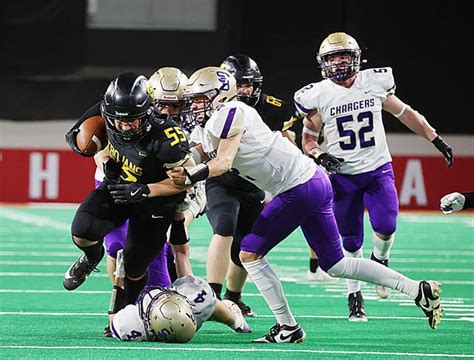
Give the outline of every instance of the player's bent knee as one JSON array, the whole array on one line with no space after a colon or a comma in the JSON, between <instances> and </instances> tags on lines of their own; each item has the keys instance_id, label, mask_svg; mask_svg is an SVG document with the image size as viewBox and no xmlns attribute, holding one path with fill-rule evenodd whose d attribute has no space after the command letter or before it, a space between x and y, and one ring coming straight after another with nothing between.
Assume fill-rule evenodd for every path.
<instances>
[{"instance_id":1,"label":"player's bent knee","mask_svg":"<svg viewBox=\"0 0 474 360\"><path fill-rule=\"evenodd\" d=\"M245 251L240 251L240 252L239 256L242 263L245 263L255 261L261 258L262 257L261 255Z\"/></svg>"}]
</instances>

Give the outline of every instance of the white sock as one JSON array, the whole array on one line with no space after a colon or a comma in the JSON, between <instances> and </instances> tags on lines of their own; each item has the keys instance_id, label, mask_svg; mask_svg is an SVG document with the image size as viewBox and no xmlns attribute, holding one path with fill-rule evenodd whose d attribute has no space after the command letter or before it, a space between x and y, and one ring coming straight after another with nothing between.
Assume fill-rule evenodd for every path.
<instances>
[{"instance_id":1,"label":"white sock","mask_svg":"<svg viewBox=\"0 0 474 360\"><path fill-rule=\"evenodd\" d=\"M419 282L411 279L395 271L376 262L367 259L357 258L345 257L327 271L332 276L336 276L353 279L357 279L363 281L388 287L399 291L415 299L418 293Z\"/></svg>"},{"instance_id":2,"label":"white sock","mask_svg":"<svg viewBox=\"0 0 474 360\"><path fill-rule=\"evenodd\" d=\"M394 240L395 234L392 234L388 240L384 240L379 238L374 232L372 237L373 241L373 253L376 258L380 260L385 260L389 259L390 253Z\"/></svg>"},{"instance_id":3,"label":"white sock","mask_svg":"<svg viewBox=\"0 0 474 360\"><path fill-rule=\"evenodd\" d=\"M293 326L297 324L295 319L289 308L280 280L267 261L265 257L252 262L243 263L244 268L247 270L248 274L266 301L275 316L278 323Z\"/></svg>"},{"instance_id":4,"label":"white sock","mask_svg":"<svg viewBox=\"0 0 474 360\"><path fill-rule=\"evenodd\" d=\"M347 292L348 296L349 294L357 292L361 290L361 284L359 280L356 280L346 279ZM362 248L354 252L350 252L346 251L343 247L343 252L346 257L353 258L363 258L363 253Z\"/></svg>"}]
</instances>

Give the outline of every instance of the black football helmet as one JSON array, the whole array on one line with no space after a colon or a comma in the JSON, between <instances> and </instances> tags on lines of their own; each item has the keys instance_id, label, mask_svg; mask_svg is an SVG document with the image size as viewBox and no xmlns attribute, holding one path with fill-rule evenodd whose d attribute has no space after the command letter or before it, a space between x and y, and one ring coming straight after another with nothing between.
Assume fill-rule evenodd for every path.
<instances>
[{"instance_id":1,"label":"black football helmet","mask_svg":"<svg viewBox=\"0 0 474 360\"><path fill-rule=\"evenodd\" d=\"M258 102L261 95L263 83L263 77L256 62L248 56L243 54L229 55L223 62L220 67L230 72L237 80L237 84L246 83L253 83L253 91L251 96L238 96L238 99L250 106L255 106Z\"/></svg>"},{"instance_id":2,"label":"black football helmet","mask_svg":"<svg viewBox=\"0 0 474 360\"><path fill-rule=\"evenodd\" d=\"M119 139L125 142L135 142L145 135L151 128L151 124L150 120L153 113L153 107L152 100L147 91L147 77L133 73L124 73L119 76L110 83L106 91L101 107L101 113L106 122L107 127L110 132ZM115 120L119 120L124 122L136 120L134 119L141 119L140 126L136 130L124 132L117 129L115 125Z\"/></svg>"}]
</instances>

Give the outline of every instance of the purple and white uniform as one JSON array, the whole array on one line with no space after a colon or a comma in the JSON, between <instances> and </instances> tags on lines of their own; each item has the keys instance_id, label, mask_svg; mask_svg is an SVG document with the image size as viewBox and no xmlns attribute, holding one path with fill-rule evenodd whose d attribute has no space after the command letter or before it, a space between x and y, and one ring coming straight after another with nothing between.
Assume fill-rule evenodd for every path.
<instances>
[{"instance_id":1,"label":"purple and white uniform","mask_svg":"<svg viewBox=\"0 0 474 360\"><path fill-rule=\"evenodd\" d=\"M387 68L367 69L359 72L352 86L348 88L339 85L328 79L307 85L295 93L295 103L300 112L306 115L312 110L317 110L323 121L325 138L327 142L327 150L330 154L344 159L339 173L331 177L335 198L335 214L344 243L344 248L351 253L361 248L363 241L363 223L364 209L367 208L374 231L388 236L395 232L398 213L398 200L391 160L382 119L382 108L387 95L395 93L395 84L391 68Z\"/></svg>"},{"instance_id":2,"label":"purple and white uniform","mask_svg":"<svg viewBox=\"0 0 474 360\"><path fill-rule=\"evenodd\" d=\"M244 132L232 167L245 179L253 183L258 187L275 195L272 201L268 204L257 218L252 230L241 242L241 250L264 255L300 226L309 244L318 254L321 267L326 270L343 258L339 235L332 208L333 192L327 175L310 158L305 155L287 139L272 131L263 121L256 110L239 101L230 101L217 108L203 127L199 126L195 128L191 137L201 144L204 151L210 158L215 157L220 140L231 137Z\"/></svg>"}]
</instances>

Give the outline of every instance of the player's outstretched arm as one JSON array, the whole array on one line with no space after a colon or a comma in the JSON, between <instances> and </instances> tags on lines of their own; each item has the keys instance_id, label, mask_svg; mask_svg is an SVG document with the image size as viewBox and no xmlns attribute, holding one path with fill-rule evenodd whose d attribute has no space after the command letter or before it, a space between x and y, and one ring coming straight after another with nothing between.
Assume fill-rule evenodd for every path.
<instances>
[{"instance_id":1,"label":"player's outstretched arm","mask_svg":"<svg viewBox=\"0 0 474 360\"><path fill-rule=\"evenodd\" d=\"M440 208L444 214L449 214L463 210L463 209L472 208L474 207L474 192L458 193L460 192L453 192L442 197L440 201Z\"/></svg>"},{"instance_id":2,"label":"player's outstretched arm","mask_svg":"<svg viewBox=\"0 0 474 360\"><path fill-rule=\"evenodd\" d=\"M454 158L452 148L437 134L435 129L429 124L425 117L393 95L389 95L383 105L383 109L389 112L396 117L406 126L411 130L431 142L444 156L448 167L452 166Z\"/></svg>"}]
</instances>

